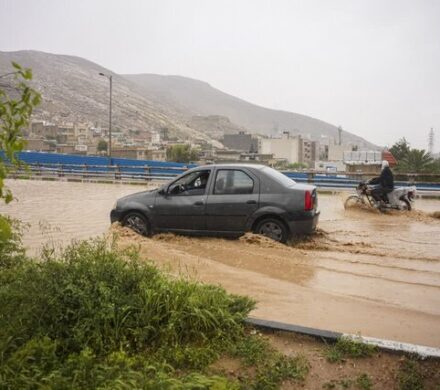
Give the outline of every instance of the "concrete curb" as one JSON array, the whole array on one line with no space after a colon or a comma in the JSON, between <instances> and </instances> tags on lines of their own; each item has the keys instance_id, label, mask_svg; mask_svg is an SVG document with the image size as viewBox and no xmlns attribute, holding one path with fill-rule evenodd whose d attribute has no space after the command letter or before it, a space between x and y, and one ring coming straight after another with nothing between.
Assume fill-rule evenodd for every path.
<instances>
[{"instance_id":1,"label":"concrete curb","mask_svg":"<svg viewBox=\"0 0 440 390\"><path fill-rule=\"evenodd\" d=\"M378 348L390 351L416 354L423 358L440 358L440 348L431 347L407 343L370 337L349 334L296 325L254 318L249 318L244 321L250 325L260 328L274 330L291 332L322 338L329 340L336 340L341 337L345 337L356 341L371 345L377 346Z\"/></svg>"}]
</instances>

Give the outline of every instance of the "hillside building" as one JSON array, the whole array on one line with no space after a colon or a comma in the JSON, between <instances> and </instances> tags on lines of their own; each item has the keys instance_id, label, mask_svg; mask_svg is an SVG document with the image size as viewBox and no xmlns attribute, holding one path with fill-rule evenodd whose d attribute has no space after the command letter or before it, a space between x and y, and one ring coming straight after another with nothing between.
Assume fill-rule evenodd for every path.
<instances>
[{"instance_id":1,"label":"hillside building","mask_svg":"<svg viewBox=\"0 0 440 390\"><path fill-rule=\"evenodd\" d=\"M318 160L319 152L319 143L302 137L300 135L290 136L290 132L283 132L281 138L263 138L259 140L259 154L272 154L275 159L285 159L289 164L298 163L303 163L312 166L314 161Z\"/></svg>"},{"instance_id":2,"label":"hillside building","mask_svg":"<svg viewBox=\"0 0 440 390\"><path fill-rule=\"evenodd\" d=\"M166 161L166 150L162 149L148 149L140 147L117 147L113 148L112 146L112 157L129 158L127 159L145 160Z\"/></svg>"},{"instance_id":3,"label":"hillside building","mask_svg":"<svg viewBox=\"0 0 440 390\"><path fill-rule=\"evenodd\" d=\"M357 172L377 174L381 171L381 165L383 160L388 161L390 167L394 167L397 163L393 155L389 151L385 150L383 151L350 151L344 152L343 159L344 163L346 167L346 172L354 173Z\"/></svg>"},{"instance_id":4,"label":"hillside building","mask_svg":"<svg viewBox=\"0 0 440 390\"><path fill-rule=\"evenodd\" d=\"M221 142L226 147L230 149L237 150L249 153L254 153L258 151L258 139L249 134L244 131L240 131L239 133L235 134L225 134Z\"/></svg>"}]
</instances>

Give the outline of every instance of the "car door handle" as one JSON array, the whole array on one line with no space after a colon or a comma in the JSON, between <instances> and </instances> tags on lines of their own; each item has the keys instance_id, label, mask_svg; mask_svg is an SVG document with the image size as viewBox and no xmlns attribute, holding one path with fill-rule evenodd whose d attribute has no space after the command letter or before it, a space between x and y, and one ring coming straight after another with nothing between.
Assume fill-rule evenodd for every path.
<instances>
[{"instance_id":1,"label":"car door handle","mask_svg":"<svg viewBox=\"0 0 440 390\"><path fill-rule=\"evenodd\" d=\"M202 201L197 201L193 204L196 206L203 206L204 204L204 202Z\"/></svg>"},{"instance_id":2,"label":"car door handle","mask_svg":"<svg viewBox=\"0 0 440 390\"><path fill-rule=\"evenodd\" d=\"M249 200L245 203L248 204L256 204L258 203L254 200Z\"/></svg>"}]
</instances>

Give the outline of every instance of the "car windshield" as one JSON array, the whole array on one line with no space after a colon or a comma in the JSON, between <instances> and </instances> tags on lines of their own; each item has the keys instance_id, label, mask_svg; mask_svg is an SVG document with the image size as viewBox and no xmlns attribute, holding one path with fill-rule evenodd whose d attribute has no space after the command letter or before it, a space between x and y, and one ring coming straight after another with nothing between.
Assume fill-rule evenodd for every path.
<instances>
[{"instance_id":1,"label":"car windshield","mask_svg":"<svg viewBox=\"0 0 440 390\"><path fill-rule=\"evenodd\" d=\"M294 180L288 177L282 173L272 168L268 167L265 167L261 169L264 172L275 179L277 182L285 186L291 187L292 186L297 183Z\"/></svg>"}]
</instances>

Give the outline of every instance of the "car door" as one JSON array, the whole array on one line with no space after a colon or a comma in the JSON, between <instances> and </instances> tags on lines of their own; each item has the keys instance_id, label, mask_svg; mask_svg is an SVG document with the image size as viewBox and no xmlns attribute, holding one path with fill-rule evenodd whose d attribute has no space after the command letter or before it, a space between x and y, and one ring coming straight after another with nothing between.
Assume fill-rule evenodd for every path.
<instances>
[{"instance_id":1,"label":"car door","mask_svg":"<svg viewBox=\"0 0 440 390\"><path fill-rule=\"evenodd\" d=\"M217 168L215 174L212 187L207 200L207 205L206 212L207 216L206 223L206 229L210 231L222 232L244 232L248 218L257 210L259 202L259 180L253 173L248 170L239 168Z\"/></svg>"},{"instance_id":2,"label":"car door","mask_svg":"<svg viewBox=\"0 0 440 390\"><path fill-rule=\"evenodd\" d=\"M210 180L211 170L206 170L194 171L183 176L171 184L166 192L158 193L156 197L154 214L155 226L156 230L169 231L173 231L186 230L190 231L204 230L206 227L206 193ZM207 176L206 182L200 179Z\"/></svg>"}]
</instances>

